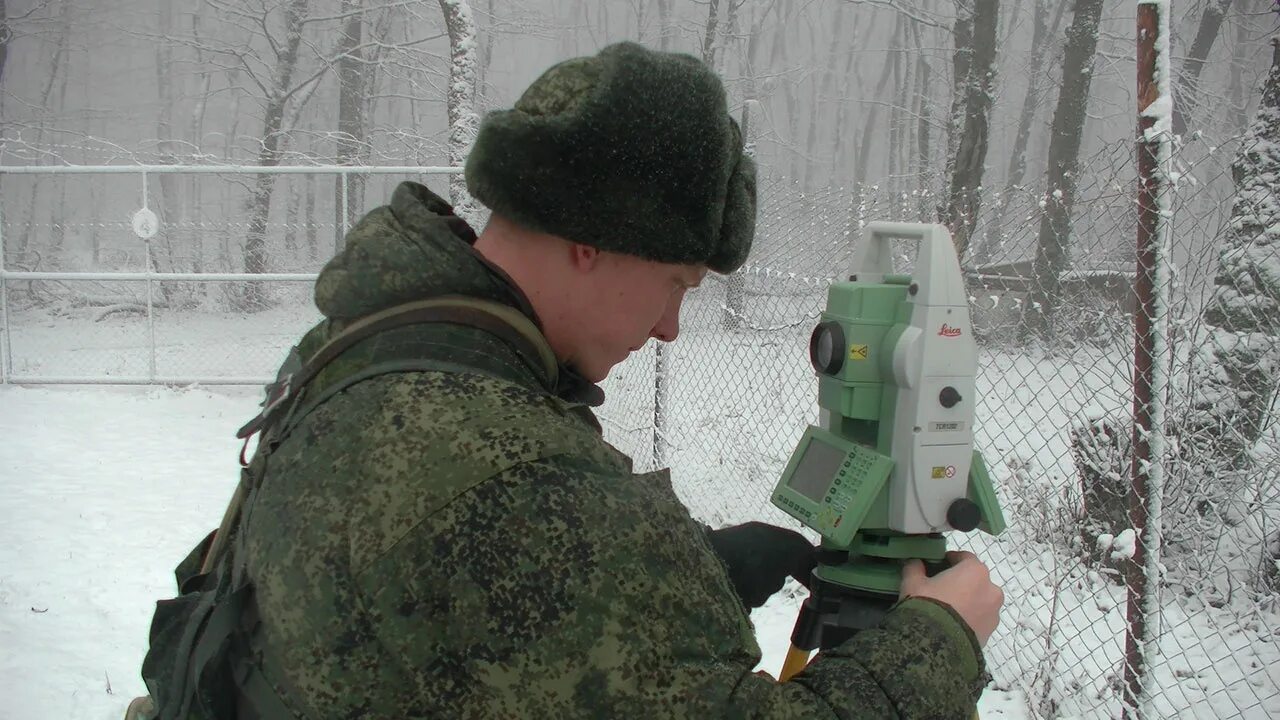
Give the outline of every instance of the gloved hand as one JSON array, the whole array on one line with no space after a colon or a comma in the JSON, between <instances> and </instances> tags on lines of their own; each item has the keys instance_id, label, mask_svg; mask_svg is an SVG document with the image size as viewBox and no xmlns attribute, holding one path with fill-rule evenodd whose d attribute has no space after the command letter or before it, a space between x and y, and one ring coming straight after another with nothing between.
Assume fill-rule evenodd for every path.
<instances>
[{"instance_id":1,"label":"gloved hand","mask_svg":"<svg viewBox=\"0 0 1280 720\"><path fill-rule=\"evenodd\" d=\"M748 608L761 607L769 597L781 589L787 577L794 577L807 588L816 562L816 548L802 535L795 531L759 522L749 522L744 524L713 530L708 527L708 536L712 547L727 567L730 579L737 593Z\"/></svg>"}]
</instances>

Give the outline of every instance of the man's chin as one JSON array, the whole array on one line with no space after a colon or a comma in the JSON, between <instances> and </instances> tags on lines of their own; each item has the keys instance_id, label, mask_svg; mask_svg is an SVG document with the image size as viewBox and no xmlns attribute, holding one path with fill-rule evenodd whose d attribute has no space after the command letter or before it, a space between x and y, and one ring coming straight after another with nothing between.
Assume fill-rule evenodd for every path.
<instances>
[{"instance_id":1,"label":"man's chin","mask_svg":"<svg viewBox=\"0 0 1280 720\"><path fill-rule=\"evenodd\" d=\"M568 366L570 370L584 380L593 384L598 384L604 381L616 364L612 364L606 367L602 368L590 366L585 366L579 362L569 362Z\"/></svg>"},{"instance_id":2,"label":"man's chin","mask_svg":"<svg viewBox=\"0 0 1280 720\"><path fill-rule=\"evenodd\" d=\"M617 359L612 361L604 359L588 364L580 362L571 362L570 367L582 378L594 384L603 383L616 367L626 361L636 350L628 350Z\"/></svg>"}]
</instances>

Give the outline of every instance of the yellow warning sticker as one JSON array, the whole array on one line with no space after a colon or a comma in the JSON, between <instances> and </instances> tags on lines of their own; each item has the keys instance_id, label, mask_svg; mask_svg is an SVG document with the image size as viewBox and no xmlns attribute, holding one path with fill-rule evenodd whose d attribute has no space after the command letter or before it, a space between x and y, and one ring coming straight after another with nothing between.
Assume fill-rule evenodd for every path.
<instances>
[{"instance_id":1,"label":"yellow warning sticker","mask_svg":"<svg viewBox=\"0 0 1280 720\"><path fill-rule=\"evenodd\" d=\"M944 479L947 477L946 466L933 466L931 472L932 479Z\"/></svg>"},{"instance_id":2,"label":"yellow warning sticker","mask_svg":"<svg viewBox=\"0 0 1280 720\"><path fill-rule=\"evenodd\" d=\"M855 344L850 346L849 356L850 360L864 360L868 358L869 352L869 346L865 344Z\"/></svg>"}]
</instances>

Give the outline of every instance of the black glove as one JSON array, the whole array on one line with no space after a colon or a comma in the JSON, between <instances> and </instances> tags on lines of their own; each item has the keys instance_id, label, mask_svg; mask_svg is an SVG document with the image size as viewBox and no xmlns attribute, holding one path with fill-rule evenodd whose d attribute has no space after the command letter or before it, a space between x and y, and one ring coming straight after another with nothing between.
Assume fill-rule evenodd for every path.
<instances>
[{"instance_id":1,"label":"black glove","mask_svg":"<svg viewBox=\"0 0 1280 720\"><path fill-rule=\"evenodd\" d=\"M707 532L712 547L727 567L729 577L737 593L748 608L761 607L769 597L781 589L787 577L794 577L807 588L816 562L816 548L802 535L795 531L759 522L751 522Z\"/></svg>"}]
</instances>

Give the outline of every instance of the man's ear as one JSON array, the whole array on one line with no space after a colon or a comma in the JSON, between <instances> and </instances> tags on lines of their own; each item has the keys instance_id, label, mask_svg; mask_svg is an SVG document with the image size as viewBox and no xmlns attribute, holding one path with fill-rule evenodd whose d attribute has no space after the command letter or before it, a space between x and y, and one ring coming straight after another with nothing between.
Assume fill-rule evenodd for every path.
<instances>
[{"instance_id":1,"label":"man's ear","mask_svg":"<svg viewBox=\"0 0 1280 720\"><path fill-rule=\"evenodd\" d=\"M578 243L569 243L570 260L572 265L575 269L583 271L590 271L599 263L601 255L600 249L587 245Z\"/></svg>"}]
</instances>

